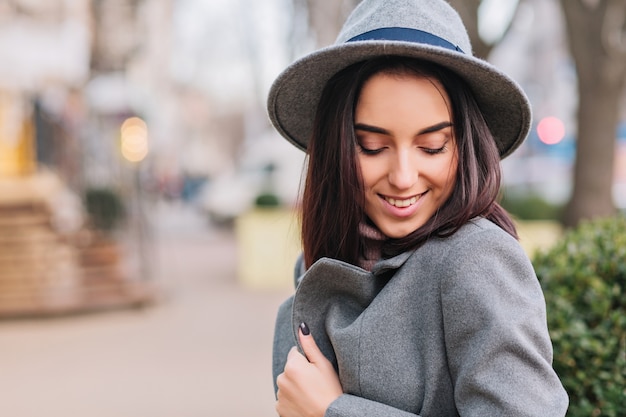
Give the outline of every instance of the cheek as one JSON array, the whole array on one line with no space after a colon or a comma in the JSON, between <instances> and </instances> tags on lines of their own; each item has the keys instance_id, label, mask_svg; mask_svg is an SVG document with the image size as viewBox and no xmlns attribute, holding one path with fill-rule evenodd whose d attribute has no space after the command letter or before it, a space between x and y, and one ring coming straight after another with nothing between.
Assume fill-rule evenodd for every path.
<instances>
[{"instance_id":1,"label":"cheek","mask_svg":"<svg viewBox=\"0 0 626 417\"><path fill-rule=\"evenodd\" d=\"M374 163L371 159L369 161L362 157L359 161L360 172L363 183L364 189L367 190L373 186L377 182L381 175L380 171L381 171L379 164Z\"/></svg>"}]
</instances>

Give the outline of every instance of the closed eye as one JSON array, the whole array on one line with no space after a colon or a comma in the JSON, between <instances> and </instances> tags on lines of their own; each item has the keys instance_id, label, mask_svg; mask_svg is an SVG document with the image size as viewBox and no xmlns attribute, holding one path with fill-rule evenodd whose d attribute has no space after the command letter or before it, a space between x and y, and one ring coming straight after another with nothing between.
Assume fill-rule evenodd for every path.
<instances>
[{"instance_id":1,"label":"closed eye","mask_svg":"<svg viewBox=\"0 0 626 417\"><path fill-rule=\"evenodd\" d=\"M422 150L422 151L428 154L433 155L443 153L448 150L447 146L449 142L449 139L447 139L440 148L434 148L422 146L418 148Z\"/></svg>"},{"instance_id":2,"label":"closed eye","mask_svg":"<svg viewBox=\"0 0 626 417\"><path fill-rule=\"evenodd\" d=\"M375 149L370 149L366 148L361 145L359 145L360 152L366 155L374 155L378 154L384 150L385 149L384 147Z\"/></svg>"},{"instance_id":3,"label":"closed eye","mask_svg":"<svg viewBox=\"0 0 626 417\"><path fill-rule=\"evenodd\" d=\"M442 153L447 149L446 145L445 145L440 148L429 148L421 147L420 149L429 154L437 154Z\"/></svg>"}]
</instances>

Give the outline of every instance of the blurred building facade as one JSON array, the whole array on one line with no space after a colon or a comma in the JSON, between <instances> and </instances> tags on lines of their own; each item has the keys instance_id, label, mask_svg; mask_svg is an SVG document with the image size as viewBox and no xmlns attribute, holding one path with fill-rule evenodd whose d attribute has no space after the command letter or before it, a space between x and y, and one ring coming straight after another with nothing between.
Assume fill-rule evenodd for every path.
<instances>
[{"instance_id":1,"label":"blurred building facade","mask_svg":"<svg viewBox=\"0 0 626 417\"><path fill-rule=\"evenodd\" d=\"M142 26L159 20L158 11L167 12L167 2L83 1L50 0L45 2L22 0L10 0L0 6L0 60L7 63L0 70L0 243L2 247L0 263L0 315L46 314L143 302L149 297L142 266L142 230L132 230L142 224L143 213L138 210L140 197L134 181L127 181L139 167L124 165L119 152L119 127L124 118L139 113L134 94L124 87L139 51L148 50L143 37ZM123 233L112 226L121 221L123 213L132 233ZM156 12L147 6L162 6ZM154 58L147 53L144 62Z\"/></svg>"}]
</instances>

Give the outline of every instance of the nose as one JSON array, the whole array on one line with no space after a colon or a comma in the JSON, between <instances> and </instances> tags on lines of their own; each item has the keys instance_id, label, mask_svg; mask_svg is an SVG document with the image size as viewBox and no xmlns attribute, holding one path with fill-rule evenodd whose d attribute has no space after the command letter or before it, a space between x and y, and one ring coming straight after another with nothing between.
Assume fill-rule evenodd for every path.
<instances>
[{"instance_id":1,"label":"nose","mask_svg":"<svg viewBox=\"0 0 626 417\"><path fill-rule=\"evenodd\" d=\"M388 177L389 183L400 190L405 190L411 188L417 181L419 177L419 171L416 163L410 156L410 152L399 152L390 162Z\"/></svg>"}]
</instances>

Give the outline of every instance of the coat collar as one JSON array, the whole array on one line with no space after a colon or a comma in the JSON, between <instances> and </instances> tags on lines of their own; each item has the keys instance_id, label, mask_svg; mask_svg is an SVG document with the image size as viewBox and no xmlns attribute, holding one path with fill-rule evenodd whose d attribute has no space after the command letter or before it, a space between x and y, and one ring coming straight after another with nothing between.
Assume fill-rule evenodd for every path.
<instances>
[{"instance_id":1,"label":"coat collar","mask_svg":"<svg viewBox=\"0 0 626 417\"><path fill-rule=\"evenodd\" d=\"M331 362L337 367L336 358L329 335L352 324L370 304L386 284L387 280L380 277L383 273L400 268L414 252L407 252L394 257L378 261L371 272L345 262L328 258L321 258L312 265L299 280L299 284L294 297L292 313L292 326L295 338L301 351L298 334L299 323L306 322L320 349Z\"/></svg>"},{"instance_id":2,"label":"coat collar","mask_svg":"<svg viewBox=\"0 0 626 417\"><path fill-rule=\"evenodd\" d=\"M390 270L399 269L410 257L415 251L409 251L387 259L383 259L377 262L374 266L372 270L372 274L379 275Z\"/></svg>"}]
</instances>

